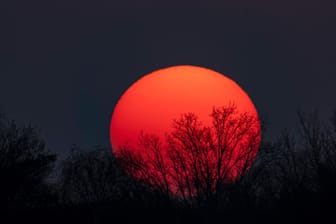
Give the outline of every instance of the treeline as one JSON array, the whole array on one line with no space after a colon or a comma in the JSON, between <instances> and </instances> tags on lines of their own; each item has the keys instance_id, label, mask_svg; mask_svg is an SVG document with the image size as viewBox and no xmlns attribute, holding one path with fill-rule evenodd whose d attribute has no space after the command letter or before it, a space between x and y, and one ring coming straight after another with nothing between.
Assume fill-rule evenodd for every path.
<instances>
[{"instance_id":1,"label":"treeline","mask_svg":"<svg viewBox=\"0 0 336 224\"><path fill-rule=\"evenodd\" d=\"M139 223L143 222L164 223L212 223L220 221L280 223L286 221L300 222L333 218L336 199L336 114L326 122L320 121L317 113L306 114L298 111L299 132L290 133L285 132L274 142L262 141L258 154L250 170L234 182L222 185L216 201L212 200L199 202L191 200L183 200L146 187L126 174L109 148L96 148L89 151L73 147L68 157L55 168L57 157L48 150L36 127L30 125L20 126L2 116L0 122L0 223L11 223L33 221L37 223L97 223L126 222Z\"/></svg>"}]
</instances>

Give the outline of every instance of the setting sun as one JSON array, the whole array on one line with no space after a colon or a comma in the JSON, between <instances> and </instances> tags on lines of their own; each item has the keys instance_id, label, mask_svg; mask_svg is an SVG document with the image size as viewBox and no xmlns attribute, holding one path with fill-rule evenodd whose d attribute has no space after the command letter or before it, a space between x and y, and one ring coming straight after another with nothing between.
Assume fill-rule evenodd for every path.
<instances>
[{"instance_id":1,"label":"setting sun","mask_svg":"<svg viewBox=\"0 0 336 224\"><path fill-rule=\"evenodd\" d=\"M207 125L211 124L210 114L214 106L223 106L229 103L235 103L240 112L248 112L258 117L257 112L250 98L234 81L219 73L209 69L193 66L174 66L155 71L143 77L130 86L124 94L120 98L114 110L110 127L110 137L113 149L116 150L127 142L131 145L137 144L137 137L141 131L159 135L162 139L171 129L171 124L172 120L178 118L182 113L195 112L202 122Z\"/></svg>"},{"instance_id":2,"label":"setting sun","mask_svg":"<svg viewBox=\"0 0 336 224\"><path fill-rule=\"evenodd\" d=\"M260 140L260 124L257 112L250 98L234 81L219 73L212 70L200 67L183 65L166 68L155 71L141 78L128 88L119 100L114 110L110 126L110 138L113 150L117 157L122 157L130 175L150 185L156 189L160 188L165 184L169 194L191 197L196 195L197 186L186 186L196 181L207 187L209 191L214 191L219 182L230 182L235 180L249 169L258 151ZM130 167L138 158L137 167ZM208 175L208 177L202 177L198 175ZM138 167L142 163L142 170ZM189 192L184 191L189 188Z\"/></svg>"}]
</instances>

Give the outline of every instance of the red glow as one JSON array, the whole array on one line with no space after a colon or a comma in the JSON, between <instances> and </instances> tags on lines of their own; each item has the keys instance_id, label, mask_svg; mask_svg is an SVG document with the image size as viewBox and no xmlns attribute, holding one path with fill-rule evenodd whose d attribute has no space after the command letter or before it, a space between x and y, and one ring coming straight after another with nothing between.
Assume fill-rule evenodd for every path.
<instances>
[{"instance_id":1,"label":"red glow","mask_svg":"<svg viewBox=\"0 0 336 224\"><path fill-rule=\"evenodd\" d=\"M233 103L237 106L237 110L242 113L246 111L257 118L258 114L251 100L248 96L235 82L221 74L209 69L193 66L175 66L158 70L143 77L130 86L127 90L121 97L115 107L112 117L110 128L110 138L113 150L116 152L127 143L130 148L137 148L138 138L141 131L159 136L161 141L165 142L165 134L172 132L172 121L178 118L184 113L192 112L196 114L201 122L206 126L210 126L212 122L210 115L214 106L217 107L224 106ZM260 131L259 121L256 128Z\"/></svg>"}]
</instances>

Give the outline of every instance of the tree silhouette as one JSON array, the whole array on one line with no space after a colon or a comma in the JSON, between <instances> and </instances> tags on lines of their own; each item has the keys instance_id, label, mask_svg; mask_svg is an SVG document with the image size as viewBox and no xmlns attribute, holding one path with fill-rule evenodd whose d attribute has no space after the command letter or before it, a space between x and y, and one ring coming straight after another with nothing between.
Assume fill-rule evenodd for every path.
<instances>
[{"instance_id":1,"label":"tree silhouette","mask_svg":"<svg viewBox=\"0 0 336 224\"><path fill-rule=\"evenodd\" d=\"M284 131L278 140L272 142L262 141L259 147L260 135L259 126L255 126L256 119L246 114L239 114L233 104L226 107L213 108L211 115L212 123L209 127L201 123L195 114L187 113L172 121L172 129L163 140L154 134L139 133L139 145L135 149L125 145L114 156L109 149L96 148L92 150L83 150L74 146L68 158L61 163L59 181L52 190L58 192L60 204L50 200L50 187L44 180L51 170L55 157L46 150L45 146L36 129L30 126L21 127L3 118L0 123L0 176L1 180L0 193L1 207L28 207L33 209L9 209L12 220L26 221L28 213L33 221L42 214L41 223L49 221L52 216L55 223L64 222L85 222L108 223L118 218L131 222L151 222L183 223L192 221L196 223L211 223L220 218L238 223L254 220L259 223L267 222L275 217L281 221L291 221L294 214L297 220L320 220L333 215L333 205L336 200L336 116L328 123L321 123L317 113L308 114L298 111L299 135ZM161 217L156 218L153 213Z\"/></svg>"},{"instance_id":2,"label":"tree silhouette","mask_svg":"<svg viewBox=\"0 0 336 224\"><path fill-rule=\"evenodd\" d=\"M116 177L118 174L114 166L113 158L111 154L107 154L104 150L98 149L87 152L79 148L74 146L71 150L69 157L62 163L62 167L59 178L61 194L61 199L63 203L77 204L83 202L101 202L112 199L113 196L117 195L118 186L117 186Z\"/></svg>"},{"instance_id":3,"label":"tree silhouette","mask_svg":"<svg viewBox=\"0 0 336 224\"><path fill-rule=\"evenodd\" d=\"M88 203L101 204L110 202L123 200L123 202L131 200L136 200L140 195L145 193L142 187L138 186L136 182L125 174L123 172L117 164L113 155L110 151L111 150L98 147L92 150L84 150L74 145L71 149L70 155L62 162L58 180L60 199L61 204L70 205L75 205Z\"/></svg>"},{"instance_id":4,"label":"tree silhouette","mask_svg":"<svg viewBox=\"0 0 336 224\"><path fill-rule=\"evenodd\" d=\"M256 206L272 208L281 212L302 211L301 216L306 216L308 211L315 211L308 215L324 213L330 209L330 205L336 198L336 171L335 163L336 159L336 136L334 131L333 120L329 123L322 123L316 111L308 114L298 111L298 121L299 135L291 134L287 131L283 132L281 137L276 142L272 143L262 144L259 151L258 156L248 176L254 173L260 169L252 183L251 187L255 189L252 195L256 195Z\"/></svg>"},{"instance_id":5,"label":"tree silhouette","mask_svg":"<svg viewBox=\"0 0 336 224\"><path fill-rule=\"evenodd\" d=\"M50 174L57 156L47 151L47 150L44 142L39 135L38 130L30 125L26 126L18 127L14 121L8 121L5 117L0 117L0 178L1 182L0 189L0 200L1 206L6 208L28 206L28 207L41 206L45 203L43 202L50 197L48 186L45 181L45 178Z\"/></svg>"},{"instance_id":6,"label":"tree silhouette","mask_svg":"<svg viewBox=\"0 0 336 224\"><path fill-rule=\"evenodd\" d=\"M194 201L200 204L204 201L217 198L224 185L237 180L248 171L257 152L260 140L260 128L258 118L246 113L240 113L234 103L224 107L214 107L211 115L212 121L212 125L208 127L202 124L194 113L190 113L182 114L181 117L173 121L173 130L167 134L166 141L162 141L158 136L145 133L140 133L138 148L134 149L124 146L115 154L128 174L149 186L154 190L170 196L176 196L187 202Z\"/></svg>"}]
</instances>

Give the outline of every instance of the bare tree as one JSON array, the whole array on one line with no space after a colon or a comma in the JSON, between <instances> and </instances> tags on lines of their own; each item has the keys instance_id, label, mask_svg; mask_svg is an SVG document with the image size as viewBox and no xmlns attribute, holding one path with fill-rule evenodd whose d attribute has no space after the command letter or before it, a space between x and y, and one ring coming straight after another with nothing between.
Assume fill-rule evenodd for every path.
<instances>
[{"instance_id":1,"label":"bare tree","mask_svg":"<svg viewBox=\"0 0 336 224\"><path fill-rule=\"evenodd\" d=\"M335 179L336 175L336 149L335 145L336 139L335 133L333 127L335 119L331 119L331 123L325 123L321 122L317 112L309 113L304 113L298 110L298 121L299 135L291 134L285 130L277 142L269 145L270 150L265 151L263 146L258 155L257 161L252 170L253 174L261 163L264 165L254 182L255 193L258 197L259 204L261 203L270 205L283 204L287 210L295 206L299 207L310 206L322 207L324 204L317 204L324 200L329 201L336 199L336 183Z\"/></svg>"},{"instance_id":2,"label":"bare tree","mask_svg":"<svg viewBox=\"0 0 336 224\"><path fill-rule=\"evenodd\" d=\"M211 115L212 121L212 125L208 126L203 125L195 113L190 113L182 114L180 118L173 120L173 128L171 132L167 134L166 141L161 141L159 137L151 134L140 133L139 142L137 149L133 149L126 146L121 148L116 155L123 165L128 174L150 186L153 190L188 201L196 201L201 204L202 201L217 197L225 184L230 183L238 179L249 170L258 150L260 139L260 127L258 118L248 113L240 113L234 103L224 107L214 107Z\"/></svg>"}]
</instances>

